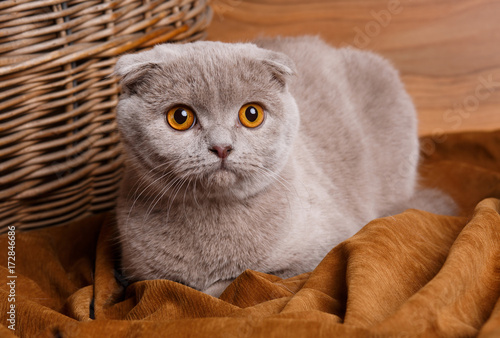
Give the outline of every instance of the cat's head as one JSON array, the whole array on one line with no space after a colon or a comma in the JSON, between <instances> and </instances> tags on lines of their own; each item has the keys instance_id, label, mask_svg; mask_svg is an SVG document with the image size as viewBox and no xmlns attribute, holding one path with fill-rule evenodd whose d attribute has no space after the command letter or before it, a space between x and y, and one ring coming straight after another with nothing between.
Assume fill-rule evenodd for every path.
<instances>
[{"instance_id":1,"label":"cat's head","mask_svg":"<svg viewBox=\"0 0 500 338\"><path fill-rule=\"evenodd\" d=\"M171 185L172 191L179 186L195 189L206 196L233 196L240 199L250 196L280 180L278 175L287 162L299 126L299 114L295 101L287 89L295 67L292 61L284 54L259 48L252 44L231 44L216 42L196 42L182 45L164 44L145 52L123 56L116 65L115 73L121 76L122 92L117 110L117 120L130 165L138 167L161 192Z\"/></svg>"}]
</instances>

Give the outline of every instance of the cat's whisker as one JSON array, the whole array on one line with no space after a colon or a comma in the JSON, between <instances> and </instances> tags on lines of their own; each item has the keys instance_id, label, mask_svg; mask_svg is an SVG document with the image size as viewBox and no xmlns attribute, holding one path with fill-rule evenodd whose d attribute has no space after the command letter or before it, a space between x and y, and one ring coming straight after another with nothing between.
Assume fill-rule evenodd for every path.
<instances>
[{"instance_id":1,"label":"cat's whisker","mask_svg":"<svg viewBox=\"0 0 500 338\"><path fill-rule=\"evenodd\" d=\"M170 215L170 211L174 201L178 193L182 187L185 181L186 180L180 180L180 183L176 189L174 194L172 198L171 199L169 206L167 210L166 219L167 224Z\"/></svg>"},{"instance_id":2,"label":"cat's whisker","mask_svg":"<svg viewBox=\"0 0 500 338\"><path fill-rule=\"evenodd\" d=\"M166 173L162 175L152 182L142 190L140 194L135 198L131 206L127 215L127 220L126 218L125 224L128 224L129 219L133 209L135 205L140 198L147 190L149 188L155 185L159 180L163 179L172 174L172 172L166 172ZM139 185L134 193L134 195L136 194L139 188ZM161 167L163 165L160 165L155 168ZM144 179L145 175L141 178ZM137 184L140 184L139 180Z\"/></svg>"},{"instance_id":3,"label":"cat's whisker","mask_svg":"<svg viewBox=\"0 0 500 338\"><path fill-rule=\"evenodd\" d=\"M290 193L294 193L298 196L298 194L294 187L284 178L279 174L263 166L256 165L252 164L250 164L250 165L258 170L262 173L264 173L268 174L268 177L274 178L279 183L286 189L290 192ZM292 187L295 191L293 192L292 191Z\"/></svg>"},{"instance_id":4,"label":"cat's whisker","mask_svg":"<svg viewBox=\"0 0 500 338\"><path fill-rule=\"evenodd\" d=\"M193 178L190 178L187 185L184 190L183 202L183 206L184 214L187 220L188 218L189 220L189 216L186 211L186 194L188 190L190 183L191 185L192 179Z\"/></svg>"},{"instance_id":5,"label":"cat's whisker","mask_svg":"<svg viewBox=\"0 0 500 338\"><path fill-rule=\"evenodd\" d=\"M284 213L285 218L287 219L282 221L287 222L291 221L292 213L289 211L293 210L292 208L291 197L288 189L277 189L276 192L278 193L278 197L280 197L285 200L286 198L286 203L288 207L289 212ZM251 174L258 179L258 175L261 174L268 175L268 174L264 172L262 173L255 173ZM257 218L254 220L258 222Z\"/></svg>"},{"instance_id":6,"label":"cat's whisker","mask_svg":"<svg viewBox=\"0 0 500 338\"><path fill-rule=\"evenodd\" d=\"M287 195L287 191L291 193L291 190L287 188L287 186L283 183L279 181L278 182L287 190L281 190L283 191L278 190L279 193L286 198L289 210L293 210L292 209L290 201L290 197L288 193ZM269 177L272 179L276 178L272 176L268 172L261 170L263 169L259 167L255 167L260 170L259 173ZM252 175L254 179L258 179L257 175L254 173ZM287 213L287 217L291 216Z\"/></svg>"},{"instance_id":7,"label":"cat's whisker","mask_svg":"<svg viewBox=\"0 0 500 338\"><path fill-rule=\"evenodd\" d=\"M295 186L291 184L284 178L279 174L269 169L262 166L258 168L265 170L274 177L277 178L278 182L288 190L291 194L295 194L296 198L297 196L297 201L299 201L301 209L303 207L302 202L303 204L302 199L299 194ZM288 195L287 198L288 200ZM290 202L289 205L290 207Z\"/></svg>"},{"instance_id":8,"label":"cat's whisker","mask_svg":"<svg viewBox=\"0 0 500 338\"><path fill-rule=\"evenodd\" d=\"M171 161L164 162L157 166L148 170L148 171L142 174L139 179L131 190L133 190L135 186L139 184L141 180L142 180L148 176L155 175L154 171L156 171L163 167L166 167L171 164L175 162L174 160L169 160ZM139 166L140 165L134 162L132 162L128 164L130 164L133 166L137 167L138 171L141 171L143 168ZM136 156L133 156L136 160L137 161L141 160ZM137 192L138 188L134 191L134 196ZM165 171L162 175L166 173Z\"/></svg>"},{"instance_id":9,"label":"cat's whisker","mask_svg":"<svg viewBox=\"0 0 500 338\"><path fill-rule=\"evenodd\" d=\"M172 187L177 185L183 179L176 177L175 179L167 184L167 186L162 189L160 194L154 198L152 202L148 208L144 217L143 221L146 222L149 216L156 206L159 201L162 200L165 195L169 190Z\"/></svg>"},{"instance_id":10,"label":"cat's whisker","mask_svg":"<svg viewBox=\"0 0 500 338\"><path fill-rule=\"evenodd\" d=\"M140 183L148 176L154 173L152 172L154 171L171 164L174 161L168 161L157 166L142 174L129 192L128 199L132 193L134 197L139 188ZM131 164L138 167L139 165L133 162ZM133 193L131 192L136 188L134 192Z\"/></svg>"},{"instance_id":11,"label":"cat's whisker","mask_svg":"<svg viewBox=\"0 0 500 338\"><path fill-rule=\"evenodd\" d=\"M197 207L201 209L201 207L197 200L196 196L197 194L197 189L196 191L197 186L196 186L200 175L202 174L198 173L195 178L194 180L193 193L193 198L197 206Z\"/></svg>"},{"instance_id":12,"label":"cat's whisker","mask_svg":"<svg viewBox=\"0 0 500 338\"><path fill-rule=\"evenodd\" d=\"M146 201L144 202L148 205L150 198L153 198L153 202L150 206L159 202L168 191L170 187L171 187L181 178L175 177L172 181L168 182L166 186L162 188L160 194L147 197ZM178 171L174 170L167 170L159 177L145 188L143 190L139 196L138 196L134 202L134 205L137 200L147 189L158 181L162 179L171 179L173 175L174 177ZM148 207L146 215L146 220L149 215L149 213L153 210ZM133 204L132 206L131 210L133 208Z\"/></svg>"}]
</instances>

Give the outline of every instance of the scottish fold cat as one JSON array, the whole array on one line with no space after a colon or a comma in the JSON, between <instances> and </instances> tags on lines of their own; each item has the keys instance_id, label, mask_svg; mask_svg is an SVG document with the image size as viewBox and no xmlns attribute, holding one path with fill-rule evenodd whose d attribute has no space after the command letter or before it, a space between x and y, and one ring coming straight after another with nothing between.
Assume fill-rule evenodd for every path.
<instances>
[{"instance_id":1,"label":"scottish fold cat","mask_svg":"<svg viewBox=\"0 0 500 338\"><path fill-rule=\"evenodd\" d=\"M438 191L416 189L419 149L415 108L391 64L378 55L349 48L335 49L315 37L267 39L251 43L196 42L182 45L162 44L149 51L122 56L116 66L123 90L117 109L117 120L127 158L126 170L118 201L117 214L122 256L122 272L131 280L154 279L170 279L216 296L222 292L227 284L247 268L286 277L312 270L335 245L354 234L370 220L414 207L440 213L453 213L453 201Z\"/></svg>"}]
</instances>

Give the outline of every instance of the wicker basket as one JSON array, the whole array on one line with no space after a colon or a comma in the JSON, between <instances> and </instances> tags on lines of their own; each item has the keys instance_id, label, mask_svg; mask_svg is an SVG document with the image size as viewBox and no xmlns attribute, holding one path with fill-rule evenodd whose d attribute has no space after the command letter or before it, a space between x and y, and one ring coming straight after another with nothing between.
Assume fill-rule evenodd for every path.
<instances>
[{"instance_id":1,"label":"wicker basket","mask_svg":"<svg viewBox=\"0 0 500 338\"><path fill-rule=\"evenodd\" d=\"M36 1L24 0L0 1L0 232L4 232L9 224L24 229L60 224L95 213L109 210L114 207L123 159L115 122L115 108L118 94L117 79L111 76L118 54L151 47L155 44L170 41L187 41L201 38L211 18L211 12L206 0L192 1L77 0L73 1L49 0Z\"/></svg>"}]
</instances>

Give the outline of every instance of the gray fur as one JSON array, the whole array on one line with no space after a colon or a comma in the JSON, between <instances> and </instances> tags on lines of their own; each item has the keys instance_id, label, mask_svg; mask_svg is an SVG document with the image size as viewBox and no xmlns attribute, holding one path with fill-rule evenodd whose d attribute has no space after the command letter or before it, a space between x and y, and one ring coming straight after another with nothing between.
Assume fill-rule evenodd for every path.
<instances>
[{"instance_id":1,"label":"gray fur","mask_svg":"<svg viewBox=\"0 0 500 338\"><path fill-rule=\"evenodd\" d=\"M164 44L142 53L123 56L116 65L116 73L122 77L123 92L118 107L117 119L127 154L127 167L119 198L117 211L124 274L132 280L165 278L176 281L217 296L229 282L248 268L287 277L312 270L331 248L351 236L372 219L403 210L415 199L419 147L415 109L395 70L386 60L372 53L351 49L334 49L315 37L264 40L251 44L228 44L217 42L199 42L183 45ZM166 123L165 112L175 104L186 104L196 112L198 124L184 132L174 130ZM249 102L259 102L266 108L266 119L260 127L253 129L244 128L238 121L239 108ZM221 160L207 149L214 145L231 145L233 149L225 161L226 170L221 169ZM445 195L434 192L423 196L434 196L442 205L440 212L449 211L453 204Z\"/></svg>"}]
</instances>

